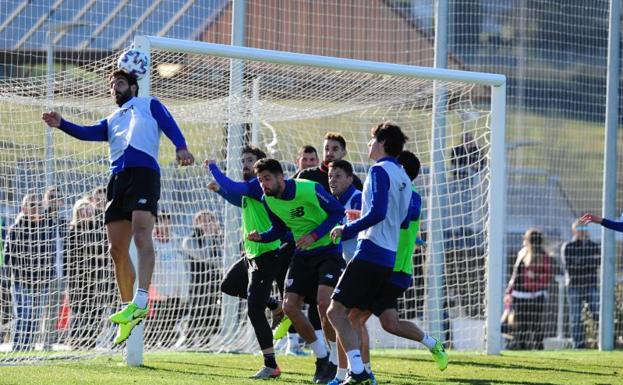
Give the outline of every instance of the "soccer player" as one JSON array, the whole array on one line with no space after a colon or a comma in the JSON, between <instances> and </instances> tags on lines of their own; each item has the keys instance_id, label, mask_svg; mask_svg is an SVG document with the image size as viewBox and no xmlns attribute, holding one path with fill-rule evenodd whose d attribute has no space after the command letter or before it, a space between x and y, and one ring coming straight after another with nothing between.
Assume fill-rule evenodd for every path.
<instances>
[{"instance_id":1,"label":"soccer player","mask_svg":"<svg viewBox=\"0 0 623 385\"><path fill-rule=\"evenodd\" d=\"M300 173L304 170L310 168L317 167L319 163L319 159L317 151L315 147L310 145L303 145L299 150L298 155L296 160L297 170L292 177L293 179L298 178Z\"/></svg>"},{"instance_id":2,"label":"soccer player","mask_svg":"<svg viewBox=\"0 0 623 385\"><path fill-rule=\"evenodd\" d=\"M317 358L314 383L326 383L335 376L336 366L329 361L329 355L324 342L318 339L310 322L303 314L301 308L305 299L315 299L325 335L329 341L336 341L335 333L326 316L331 294L336 284L344 264L341 254L341 246L332 242L329 232L344 216L344 207L317 183L298 179L285 179L280 163L273 159L261 159L255 164L254 168L264 193L263 198L273 226L266 232L252 231L247 237L254 242L272 242L290 229L294 235L297 251L288 271L286 279L286 293L283 306L286 314L291 320L296 330L310 346Z\"/></svg>"},{"instance_id":3,"label":"soccer player","mask_svg":"<svg viewBox=\"0 0 623 385\"><path fill-rule=\"evenodd\" d=\"M361 211L361 191L357 190L353 183L353 171L352 166L348 161L342 160L337 160L330 163L328 172L329 186L332 194L345 208L347 214L339 224L346 224L349 220L348 216ZM345 353L342 347L337 351L337 346L330 346L330 353L332 358L339 362L331 361L338 366L336 376L329 384L337 385L343 381L347 374L347 362ZM353 238L341 242L343 251L342 256L347 263L353 258L357 244L357 240ZM365 336L361 336L361 344L362 358L366 361L365 352L369 352L369 347L365 345L368 341L367 330L363 324L360 333L365 333Z\"/></svg>"},{"instance_id":4,"label":"soccer player","mask_svg":"<svg viewBox=\"0 0 623 385\"><path fill-rule=\"evenodd\" d=\"M413 255L420 226L421 198L413 185L408 217L402 222L394 267L388 283L384 289L382 295L371 305L371 310L363 313L361 323L365 323L372 313L378 316L384 330L394 335L422 343L430 350L440 370L445 370L448 364L448 357L441 342L427 335L415 324L409 321L401 320L397 310L398 300L411 285L413 272ZM402 151L398 157L398 161L403 167L409 178L413 181L419 175L420 167L420 162L416 155L409 151Z\"/></svg>"},{"instance_id":5,"label":"soccer player","mask_svg":"<svg viewBox=\"0 0 623 385\"><path fill-rule=\"evenodd\" d=\"M271 225L270 219L262 201L263 192L253 170L253 166L257 160L266 158L266 154L258 148L253 146L248 146L243 149L242 156L244 182L235 182L223 174L214 161L208 161L208 168L216 180L207 186L231 203L242 208L243 243L249 279L244 295L237 295L247 298L247 312L264 358L264 366L252 378L262 379L279 377L281 372L276 362L271 329L264 311L269 301L273 283L277 278L282 266L289 264L291 252L287 243L280 249L281 242L277 240L267 243L258 243L247 240L247 236L252 230L267 231ZM229 276L243 278L238 272L241 266L237 263L228 273L221 286L230 293L240 290L229 290L235 283ZM244 279L238 279L237 282L244 282ZM293 246L293 241L288 243Z\"/></svg>"},{"instance_id":6,"label":"soccer player","mask_svg":"<svg viewBox=\"0 0 623 385\"><path fill-rule=\"evenodd\" d=\"M348 161L342 160L337 160L329 163L328 180L331 194L342 204L347 211L352 210L361 211L361 191L354 186L354 175L352 166ZM355 252L357 240L353 238L342 242L343 253L342 254L347 263L351 260ZM347 214L340 223L345 225L348 221Z\"/></svg>"},{"instance_id":7,"label":"soccer player","mask_svg":"<svg viewBox=\"0 0 623 385\"><path fill-rule=\"evenodd\" d=\"M64 120L58 112L47 112L42 115L43 121L51 127L55 127L80 140L93 141L108 141L110 152L110 167L112 175L107 188L107 203L105 218L111 255L115 264L116 278L124 309L110 316L111 321L119 326L114 342L119 345L129 337L134 327L143 321L148 312L148 290L151 282L155 260L152 232L157 214L157 204L160 197L160 168L157 160L161 133L166 135L176 147L176 159L181 166L191 165L195 159L189 151L184 137L176 122L161 102L153 97L138 97L138 83L135 77L121 70L115 70L109 78L110 93L119 108L105 119L93 126L81 126ZM138 253L138 291L132 296L136 274L128 250L133 237Z\"/></svg>"},{"instance_id":8,"label":"soccer player","mask_svg":"<svg viewBox=\"0 0 623 385\"><path fill-rule=\"evenodd\" d=\"M298 174L297 178L310 180L321 184L328 193L330 190L328 179L328 168L330 163L334 161L343 159L347 155L346 146L346 142L344 138L340 133L328 132L324 138L324 148L323 161L319 166L303 170ZM361 191L362 187L362 182L357 176L353 174L353 182L356 188Z\"/></svg>"},{"instance_id":9,"label":"soccer player","mask_svg":"<svg viewBox=\"0 0 623 385\"><path fill-rule=\"evenodd\" d=\"M361 355L359 338L356 332L362 312L369 308L376 299L380 297L393 269L396 257L400 227L408 211L411 198L410 180L396 158L402 151L407 138L399 127L390 123L382 123L371 130L371 139L368 144L370 158L376 162L369 170L363 190L362 211L363 215L358 219L345 225L335 227L331 232L332 239L336 240L340 238L347 240L358 234L358 245L354 256L347 266L334 291L328 313L329 318L336 331L338 337L347 354L350 372L343 384L372 384L372 378L364 368Z\"/></svg>"}]
</instances>

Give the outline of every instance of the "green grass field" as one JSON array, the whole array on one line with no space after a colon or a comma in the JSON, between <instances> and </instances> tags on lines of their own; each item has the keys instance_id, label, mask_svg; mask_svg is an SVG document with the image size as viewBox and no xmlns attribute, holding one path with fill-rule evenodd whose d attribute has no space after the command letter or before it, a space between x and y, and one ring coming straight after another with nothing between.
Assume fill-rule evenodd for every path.
<instances>
[{"instance_id":1,"label":"green grass field","mask_svg":"<svg viewBox=\"0 0 623 385\"><path fill-rule=\"evenodd\" d=\"M482 385L522 384L543 385L623 384L623 351L608 353L592 351L536 352L506 352L500 356L450 352L450 367L443 373L437 370L428 353L423 351L373 351L372 364L380 384L459 384ZM161 384L257 384L258 380L247 379L261 364L261 357L250 355L184 353L146 354L144 367L130 368L123 363L120 355L68 363L56 362L41 366L25 366L5 367L1 369L0 384L17 384L21 385L58 384L156 385ZM313 371L313 359L309 357L290 357L278 356L283 373L280 379L268 381L275 384L310 384Z\"/></svg>"}]
</instances>

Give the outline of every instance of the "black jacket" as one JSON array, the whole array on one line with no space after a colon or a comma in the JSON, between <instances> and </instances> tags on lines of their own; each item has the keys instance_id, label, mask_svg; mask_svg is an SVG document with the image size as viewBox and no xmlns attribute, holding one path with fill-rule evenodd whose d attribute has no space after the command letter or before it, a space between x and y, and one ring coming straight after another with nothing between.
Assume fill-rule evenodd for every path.
<instances>
[{"instance_id":1,"label":"black jacket","mask_svg":"<svg viewBox=\"0 0 623 385\"><path fill-rule=\"evenodd\" d=\"M331 193L328 180L328 167L323 162L320 166L306 169L300 171L294 176L300 179L304 179L316 182L320 184L324 187L327 192ZM357 190L362 191L363 185L361 181L357 176L358 175L353 174L353 184Z\"/></svg>"},{"instance_id":2,"label":"black jacket","mask_svg":"<svg viewBox=\"0 0 623 385\"><path fill-rule=\"evenodd\" d=\"M54 258L55 240L50 237L51 232L46 229L45 220L32 220L22 215L18 215L14 224L10 227L5 244L5 262L17 284L33 286L47 284L55 275Z\"/></svg>"},{"instance_id":3,"label":"black jacket","mask_svg":"<svg viewBox=\"0 0 623 385\"><path fill-rule=\"evenodd\" d=\"M580 239L576 239L571 241L564 243L561 249L561 259L569 280L568 285L575 287L580 287L588 285L597 286L599 282L599 275L601 252L598 244L588 239L584 240Z\"/></svg>"}]
</instances>

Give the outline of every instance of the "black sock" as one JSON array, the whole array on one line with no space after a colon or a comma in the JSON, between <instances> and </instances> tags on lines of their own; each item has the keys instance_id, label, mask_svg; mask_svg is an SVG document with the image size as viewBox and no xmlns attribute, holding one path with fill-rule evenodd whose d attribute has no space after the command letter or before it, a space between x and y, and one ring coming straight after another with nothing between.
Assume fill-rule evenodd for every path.
<instances>
[{"instance_id":1,"label":"black sock","mask_svg":"<svg viewBox=\"0 0 623 385\"><path fill-rule=\"evenodd\" d=\"M271 297L268 300L266 303L266 307L271 311L277 309L279 305L279 303L276 299Z\"/></svg>"},{"instance_id":2,"label":"black sock","mask_svg":"<svg viewBox=\"0 0 623 385\"><path fill-rule=\"evenodd\" d=\"M266 367L273 368L273 369L277 368L277 365L275 357L275 353L265 353L263 354L264 358L264 364Z\"/></svg>"}]
</instances>

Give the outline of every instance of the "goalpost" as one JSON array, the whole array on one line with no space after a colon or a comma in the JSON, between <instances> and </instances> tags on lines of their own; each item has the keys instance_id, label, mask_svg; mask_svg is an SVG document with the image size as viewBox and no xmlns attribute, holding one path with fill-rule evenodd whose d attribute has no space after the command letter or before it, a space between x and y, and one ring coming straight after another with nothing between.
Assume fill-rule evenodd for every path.
<instances>
[{"instance_id":1,"label":"goalpost","mask_svg":"<svg viewBox=\"0 0 623 385\"><path fill-rule=\"evenodd\" d=\"M293 175L298 148L311 143L322 154L323 135L330 131L341 132L347 140L347 158L363 180L370 165L366 147L372 126L388 119L400 125L409 137L407 148L418 155L424 166L416 184L423 198L423 228L429 247L415 254L415 284L399 302L401 316L419 322L426 330L457 348L499 353L501 349L500 318L502 313L505 197L505 78L501 75L334 58L146 36L135 37L134 47L150 55L151 73L139 82L140 94L159 97L179 123L199 164L179 169L173 164L174 150L165 137L161 146L162 184L161 210L170 214L173 257L166 260L156 244L157 264L150 296L154 310L145 323L145 336L135 332L128 343L128 364L142 364L142 350L258 351L243 301L219 294L219 283L226 269L241 256L239 210L207 190L208 174L200 161L215 158L230 178L241 180L240 154L243 144L255 143L269 155L281 161L288 175ZM5 217L14 218L22 194L47 187L50 179L65 196L66 216L77 199L106 181L105 145L80 142L56 131L52 143L42 141L38 116L49 103L67 119L86 124L105 117L116 108L107 95L106 77L114 68L116 56L57 74L53 103L47 98L45 77L4 81L0 97L0 111L9 117L0 122L0 163L8 176L12 167L34 183L11 183L10 193L1 196ZM39 344L31 352L15 352L5 343L0 363L24 363L57 357L76 358L115 351L110 342L114 331L104 317L94 328L91 345L74 344L85 332L73 330L85 300L70 294L63 305L72 309L50 352L39 353ZM468 135L478 147L478 164L452 170L451 151ZM393 339L372 324L370 337L373 347L414 347L404 340ZM97 299L103 317L113 308L118 307L114 295ZM54 153L52 177L46 174L44 153ZM28 332L40 342L46 334L46 326ZM433 130L432 124L445 120L444 130ZM89 282L90 276L84 272L75 279ZM65 285L61 297L72 289ZM196 240L203 248L190 247ZM54 151L44 151L47 143ZM443 91L447 98L436 98ZM446 132L441 138L434 132Z\"/></svg>"}]
</instances>

